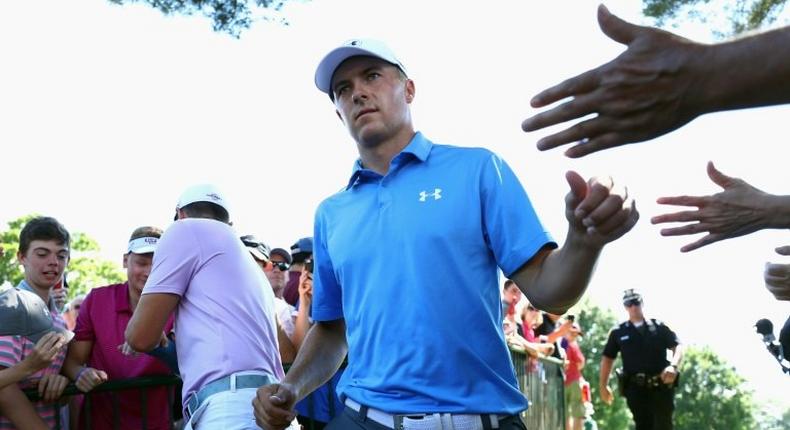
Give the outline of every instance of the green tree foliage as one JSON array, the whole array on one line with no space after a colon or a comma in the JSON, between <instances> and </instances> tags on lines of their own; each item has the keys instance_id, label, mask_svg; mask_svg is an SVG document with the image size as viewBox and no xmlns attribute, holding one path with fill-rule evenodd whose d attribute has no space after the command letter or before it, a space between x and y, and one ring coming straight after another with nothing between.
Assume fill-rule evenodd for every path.
<instances>
[{"instance_id":1,"label":"green tree foliage","mask_svg":"<svg viewBox=\"0 0 790 430\"><path fill-rule=\"evenodd\" d=\"M612 311L594 305L586 300L581 306L581 310L578 315L580 325L584 334L579 343L586 360L586 364L582 372L585 379L590 383L594 408L595 412L593 416L600 429L623 430L628 429L631 418L624 398L616 392L616 382L613 376L610 380L610 385L615 392L615 399L612 405L607 405L600 400L598 389L601 355L610 330L618 324L616 317ZM619 356L614 365L615 368L621 365Z\"/></svg>"},{"instance_id":2,"label":"green tree foliage","mask_svg":"<svg viewBox=\"0 0 790 430\"><path fill-rule=\"evenodd\" d=\"M125 281L125 273L118 269L119 264L102 259L98 255L100 248L97 242L83 233L75 232L72 239L72 257L67 268L67 277L69 288L69 299L78 294L84 294L94 287Z\"/></svg>"},{"instance_id":3,"label":"green tree foliage","mask_svg":"<svg viewBox=\"0 0 790 430\"><path fill-rule=\"evenodd\" d=\"M265 20L274 20L287 25L287 21L277 15L288 0L108 0L116 4L137 3L145 3L167 15L175 14L186 15L200 14L212 20L214 31L226 33L238 38L242 31L249 28L258 17Z\"/></svg>"},{"instance_id":4,"label":"green tree foliage","mask_svg":"<svg viewBox=\"0 0 790 430\"><path fill-rule=\"evenodd\" d=\"M749 430L756 428L755 415L756 411L750 391L744 388L744 379L736 373L735 369L728 364L708 347L699 348L689 347L684 350L684 357L680 371L680 384L676 391L675 428L679 430L706 430L710 429Z\"/></svg>"},{"instance_id":5,"label":"green tree foliage","mask_svg":"<svg viewBox=\"0 0 790 430\"><path fill-rule=\"evenodd\" d=\"M17 253L19 246L19 234L26 223L37 215L27 215L11 221L8 224L8 229L0 232L0 248L2 248L2 252L0 256L0 286L6 281L13 285L17 285L24 277L24 273L22 268L17 261Z\"/></svg>"},{"instance_id":6,"label":"green tree foliage","mask_svg":"<svg viewBox=\"0 0 790 430\"><path fill-rule=\"evenodd\" d=\"M712 6L710 0L643 0L643 12L645 16L655 19L657 25L661 26L687 19L706 22L712 18L714 14L725 13L731 27L728 31L714 31L720 36L740 33L757 29L774 22L783 10L787 0L724 0L716 2Z\"/></svg>"},{"instance_id":7,"label":"green tree foliage","mask_svg":"<svg viewBox=\"0 0 790 430\"><path fill-rule=\"evenodd\" d=\"M790 430L790 409L786 410L783 414L777 413L775 409L769 407L768 410L758 410L755 417L757 425L754 427L763 430Z\"/></svg>"},{"instance_id":8,"label":"green tree foliage","mask_svg":"<svg viewBox=\"0 0 790 430\"><path fill-rule=\"evenodd\" d=\"M72 236L71 241L71 258L66 270L69 287L69 298L86 293L93 287L122 282L125 278L125 274L119 269L118 264L99 258L98 253L100 249L96 241L85 234L80 232L70 232ZM38 215L27 215L10 221L6 230L0 232L0 246L3 250L0 260L0 285L7 281L14 286L24 278L24 272L16 257L19 245L18 241L20 232L26 223Z\"/></svg>"}]
</instances>

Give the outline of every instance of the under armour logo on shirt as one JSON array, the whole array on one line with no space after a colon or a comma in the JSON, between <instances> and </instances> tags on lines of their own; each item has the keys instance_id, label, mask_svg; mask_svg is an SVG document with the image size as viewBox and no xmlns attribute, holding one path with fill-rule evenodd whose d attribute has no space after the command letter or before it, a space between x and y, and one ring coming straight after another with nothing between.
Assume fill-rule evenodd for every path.
<instances>
[{"instance_id":1,"label":"under armour logo on shirt","mask_svg":"<svg viewBox=\"0 0 790 430\"><path fill-rule=\"evenodd\" d=\"M421 191L419 194L419 201L421 202L425 202L427 198L427 197L432 196L434 200L439 200L442 196L441 197L441 192L442 190L436 187L432 193L428 193L427 191Z\"/></svg>"}]
</instances>

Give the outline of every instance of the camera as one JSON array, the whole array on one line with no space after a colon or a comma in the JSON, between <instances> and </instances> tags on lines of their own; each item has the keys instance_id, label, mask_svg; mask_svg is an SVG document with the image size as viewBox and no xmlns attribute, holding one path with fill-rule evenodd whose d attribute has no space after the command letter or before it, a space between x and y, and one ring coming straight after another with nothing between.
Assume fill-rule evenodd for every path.
<instances>
[{"instance_id":1,"label":"camera","mask_svg":"<svg viewBox=\"0 0 790 430\"><path fill-rule=\"evenodd\" d=\"M780 341L777 341L773 333L773 325L771 321L767 319L759 319L755 325L756 332L762 336L762 340L768 351L778 362L784 372L790 374L790 362L787 357L790 356L790 350L788 350L788 331L790 331L790 317L780 333Z\"/></svg>"},{"instance_id":2,"label":"camera","mask_svg":"<svg viewBox=\"0 0 790 430\"><path fill-rule=\"evenodd\" d=\"M314 267L314 261L312 257L309 257L304 260L304 267L307 272L313 273Z\"/></svg>"}]
</instances>

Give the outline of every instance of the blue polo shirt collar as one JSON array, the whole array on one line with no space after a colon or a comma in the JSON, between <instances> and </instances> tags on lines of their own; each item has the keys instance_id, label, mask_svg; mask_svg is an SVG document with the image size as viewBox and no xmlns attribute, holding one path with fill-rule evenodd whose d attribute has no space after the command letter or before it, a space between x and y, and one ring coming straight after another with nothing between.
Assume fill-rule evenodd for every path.
<instances>
[{"instance_id":1,"label":"blue polo shirt collar","mask_svg":"<svg viewBox=\"0 0 790 430\"><path fill-rule=\"evenodd\" d=\"M433 146L433 143L426 139L421 132L416 132L410 143L397 155L392 159L390 171L402 165L407 161L411 159L415 159L423 162L427 160ZM357 159L352 170L352 174L346 188L346 191L364 180L374 178L379 178L382 176L377 173L367 169L362 166L361 159Z\"/></svg>"}]
</instances>

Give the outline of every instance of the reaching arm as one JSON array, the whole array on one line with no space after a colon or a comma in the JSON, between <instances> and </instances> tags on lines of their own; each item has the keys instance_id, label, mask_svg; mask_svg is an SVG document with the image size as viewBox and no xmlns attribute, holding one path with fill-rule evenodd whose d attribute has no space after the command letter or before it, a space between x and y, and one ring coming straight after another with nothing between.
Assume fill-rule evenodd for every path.
<instances>
[{"instance_id":1,"label":"reaching arm","mask_svg":"<svg viewBox=\"0 0 790 430\"><path fill-rule=\"evenodd\" d=\"M546 341L552 344L569 332L572 324L569 320L564 320L560 326L556 328L553 332L546 334Z\"/></svg>"},{"instance_id":2,"label":"reaching arm","mask_svg":"<svg viewBox=\"0 0 790 430\"><path fill-rule=\"evenodd\" d=\"M30 376L36 372L50 365L60 351L64 346L65 339L61 335L51 332L41 338L36 344L33 350L20 362L12 366L0 369L0 388L17 383Z\"/></svg>"},{"instance_id":3,"label":"reaching arm","mask_svg":"<svg viewBox=\"0 0 790 430\"><path fill-rule=\"evenodd\" d=\"M88 392L98 385L108 380L108 376L106 372L93 368L85 366L91 354L94 343L93 341L74 341L69 346L67 356L61 371L61 373L73 381L82 392Z\"/></svg>"},{"instance_id":4,"label":"reaching arm","mask_svg":"<svg viewBox=\"0 0 790 430\"><path fill-rule=\"evenodd\" d=\"M597 11L600 28L608 37L627 46L627 50L611 61L563 82L536 95L531 102L534 108L544 107L569 97L569 101L525 120L522 124L523 131L533 131L593 114L598 115L538 141L537 146L541 151L576 142L565 154L570 157L580 157L605 149L652 139L677 129L703 113L790 102L790 26L780 29L724 43L709 45L700 44L659 29L633 25L613 15L602 4Z\"/></svg>"},{"instance_id":5,"label":"reaching arm","mask_svg":"<svg viewBox=\"0 0 790 430\"><path fill-rule=\"evenodd\" d=\"M61 373L70 379L75 380L77 375L87 362L93 347L93 341L78 341L76 340L70 343L65 361L62 368Z\"/></svg>"},{"instance_id":6,"label":"reaching arm","mask_svg":"<svg viewBox=\"0 0 790 430\"><path fill-rule=\"evenodd\" d=\"M313 294L312 285L312 273L304 271L300 277L299 292L299 308L295 323L295 328L292 340L298 351L311 325L310 320Z\"/></svg>"},{"instance_id":7,"label":"reaching arm","mask_svg":"<svg viewBox=\"0 0 790 430\"><path fill-rule=\"evenodd\" d=\"M685 196L663 197L656 200L659 204L682 206L693 206L698 209L654 216L650 221L654 224L677 222L689 222L685 225L660 230L663 236L672 236L707 233L704 237L681 248L681 252L688 252L718 241L746 235L762 229L773 228L790 228L790 196L779 196L766 193L752 186L741 179L727 176L715 168L712 162L707 163L707 174L713 182L723 188L722 192L709 196Z\"/></svg>"},{"instance_id":8,"label":"reaching arm","mask_svg":"<svg viewBox=\"0 0 790 430\"><path fill-rule=\"evenodd\" d=\"M604 245L620 237L633 228L639 217L635 204L628 196L624 186L614 190L614 184L611 178L593 178L587 182L575 172L567 172L566 177L571 189L566 198L566 217L569 223L568 235L562 248L551 250L544 248L511 276L533 305L541 309L557 314L562 314L580 299L590 280L597 260Z\"/></svg>"},{"instance_id":9,"label":"reaching arm","mask_svg":"<svg viewBox=\"0 0 790 430\"><path fill-rule=\"evenodd\" d=\"M125 335L126 341L130 347L136 351L145 352L150 351L159 345L163 335L163 331L167 323L169 317L177 306L181 297L175 294L163 293L152 293L142 295L129 323L126 328Z\"/></svg>"},{"instance_id":10,"label":"reaching arm","mask_svg":"<svg viewBox=\"0 0 790 430\"><path fill-rule=\"evenodd\" d=\"M15 427L21 429L47 430L49 428L36 412L33 406L19 387L15 383L0 389L0 414L10 420Z\"/></svg>"},{"instance_id":11,"label":"reaching arm","mask_svg":"<svg viewBox=\"0 0 790 430\"><path fill-rule=\"evenodd\" d=\"M293 364L282 383L269 385L259 388L253 404L257 424L265 429L285 429L295 417L294 408L295 403L326 382L337 372L347 352L344 319L328 322L322 322L315 324L308 334Z\"/></svg>"}]
</instances>

